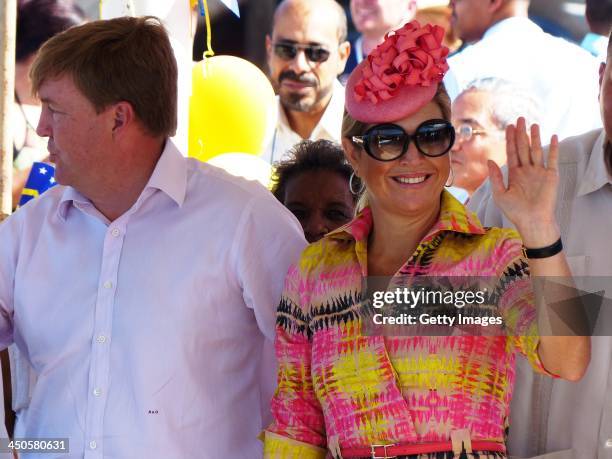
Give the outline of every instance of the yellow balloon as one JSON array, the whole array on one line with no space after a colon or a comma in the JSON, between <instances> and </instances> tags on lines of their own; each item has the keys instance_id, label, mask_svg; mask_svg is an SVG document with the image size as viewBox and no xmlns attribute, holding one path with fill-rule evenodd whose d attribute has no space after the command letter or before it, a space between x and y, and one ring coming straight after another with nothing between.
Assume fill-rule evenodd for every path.
<instances>
[{"instance_id":1,"label":"yellow balloon","mask_svg":"<svg viewBox=\"0 0 612 459\"><path fill-rule=\"evenodd\" d=\"M250 154L240 153L225 153L216 156L208 161L209 164L222 168L232 175L242 177L248 180L255 180L259 182L267 188L271 186L272 167L268 162L261 158Z\"/></svg>"},{"instance_id":2,"label":"yellow balloon","mask_svg":"<svg viewBox=\"0 0 612 459\"><path fill-rule=\"evenodd\" d=\"M205 161L218 155L229 152L241 152L259 156L273 136L278 111L274 92L268 79L256 66L245 60L231 56L214 56L195 65L193 69L192 94L190 101L189 130L189 156Z\"/></svg>"}]
</instances>

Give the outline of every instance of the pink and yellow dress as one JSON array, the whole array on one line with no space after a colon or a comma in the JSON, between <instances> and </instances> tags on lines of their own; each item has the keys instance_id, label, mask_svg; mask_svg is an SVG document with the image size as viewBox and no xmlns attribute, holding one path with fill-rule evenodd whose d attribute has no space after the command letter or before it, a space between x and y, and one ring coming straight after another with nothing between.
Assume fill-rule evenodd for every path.
<instances>
[{"instance_id":1,"label":"pink and yellow dress","mask_svg":"<svg viewBox=\"0 0 612 459\"><path fill-rule=\"evenodd\" d=\"M343 449L382 444L404 444L448 441L454 429L467 429L472 439L504 442L509 421L509 405L513 388L515 355L517 351L525 355L537 371L545 372L537 354L538 336L534 300L527 261L523 258L521 242L515 230L483 227L475 216L444 190L439 219L398 273L410 276L496 276L503 286L499 302L499 311L509 332L503 336L396 336L366 336L362 329L361 289L363 277L367 275L367 242L372 226L371 212L367 207L353 221L306 248L298 264L290 269L278 311L276 349L279 364L278 387L272 402L273 422L264 433L264 457L269 458L313 458L340 457Z\"/></svg>"}]
</instances>

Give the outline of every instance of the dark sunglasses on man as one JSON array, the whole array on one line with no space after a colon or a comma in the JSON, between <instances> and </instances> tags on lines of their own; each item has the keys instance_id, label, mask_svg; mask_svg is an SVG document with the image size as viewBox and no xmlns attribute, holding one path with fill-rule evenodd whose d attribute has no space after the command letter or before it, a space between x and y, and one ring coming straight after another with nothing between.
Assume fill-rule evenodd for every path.
<instances>
[{"instance_id":1,"label":"dark sunglasses on man","mask_svg":"<svg viewBox=\"0 0 612 459\"><path fill-rule=\"evenodd\" d=\"M276 55L283 60L288 61L295 59L299 51L303 50L307 59L312 62L319 63L325 62L330 57L330 51L320 45L305 45L292 42L280 41L273 44L273 48Z\"/></svg>"},{"instance_id":2,"label":"dark sunglasses on man","mask_svg":"<svg viewBox=\"0 0 612 459\"><path fill-rule=\"evenodd\" d=\"M398 159L406 153L412 140L418 151L427 157L438 157L447 153L453 146L455 139L455 131L451 123L442 119L430 119L420 124L414 134L407 134L402 127L394 124L382 124L374 126L366 131L363 136L352 136L352 141L356 144L363 147L368 155L379 161L392 161Z\"/></svg>"}]
</instances>

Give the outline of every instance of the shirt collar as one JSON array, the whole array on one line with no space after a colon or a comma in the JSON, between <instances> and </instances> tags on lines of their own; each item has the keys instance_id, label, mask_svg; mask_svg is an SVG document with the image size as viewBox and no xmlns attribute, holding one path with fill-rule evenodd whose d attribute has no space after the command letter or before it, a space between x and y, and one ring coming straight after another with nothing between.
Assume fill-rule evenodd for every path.
<instances>
[{"instance_id":1,"label":"shirt collar","mask_svg":"<svg viewBox=\"0 0 612 459\"><path fill-rule=\"evenodd\" d=\"M482 38L483 39L499 34L507 32L514 34L517 32L517 28L520 28L524 30L529 29L533 31L542 31L542 29L535 23L529 19L524 17L512 17L500 21L491 26L484 34Z\"/></svg>"},{"instance_id":2,"label":"shirt collar","mask_svg":"<svg viewBox=\"0 0 612 459\"><path fill-rule=\"evenodd\" d=\"M161 156L153 172L145 189L150 188L157 189L163 192L176 202L179 207L182 205L185 199L187 184L187 161L179 151L172 141L168 139Z\"/></svg>"},{"instance_id":3,"label":"shirt collar","mask_svg":"<svg viewBox=\"0 0 612 459\"><path fill-rule=\"evenodd\" d=\"M606 165L604 155L606 140L605 131L602 130L601 134L597 139L588 157L587 164L583 174L581 178L577 193L577 196L583 196L598 190L607 184L612 184L612 178L609 173Z\"/></svg>"},{"instance_id":4,"label":"shirt collar","mask_svg":"<svg viewBox=\"0 0 612 459\"><path fill-rule=\"evenodd\" d=\"M187 167L185 159L171 140L167 139L161 155L139 199L139 201L147 189L156 189L163 192L176 202L179 207L183 204L186 195L187 179ZM58 206L58 214L65 222L69 207L76 203L86 205L91 204L90 200L85 197L75 189L68 186L63 193Z\"/></svg>"},{"instance_id":5,"label":"shirt collar","mask_svg":"<svg viewBox=\"0 0 612 459\"><path fill-rule=\"evenodd\" d=\"M319 122L312 133L310 139L315 140L325 137L321 135L322 130L328 138L339 139L340 137L345 101L345 87L336 79L334 79L332 95L328 104ZM277 95L279 110L278 114L279 123L283 128L292 131L287 118L286 114L279 97Z\"/></svg>"},{"instance_id":6,"label":"shirt collar","mask_svg":"<svg viewBox=\"0 0 612 459\"><path fill-rule=\"evenodd\" d=\"M355 55L357 64L361 63L364 59L363 46L363 39L362 35L359 35L355 41L354 43L355 51Z\"/></svg>"},{"instance_id":7,"label":"shirt collar","mask_svg":"<svg viewBox=\"0 0 612 459\"><path fill-rule=\"evenodd\" d=\"M485 230L475 214L469 210L462 204L449 192L444 189L441 199L441 208L438 220L429 231L425 239L429 239L440 232L449 231L466 234L484 234ZM372 226L372 214L370 208L366 207L363 211L358 214L352 221L330 233L326 237L337 240L348 241L362 241L366 240L370 233Z\"/></svg>"},{"instance_id":8,"label":"shirt collar","mask_svg":"<svg viewBox=\"0 0 612 459\"><path fill-rule=\"evenodd\" d=\"M90 201L82 195L75 189L69 186L67 186L64 191L60 200L58 207L58 214L60 218L64 221L66 220L69 207L77 203L82 205L86 205L90 204Z\"/></svg>"}]
</instances>

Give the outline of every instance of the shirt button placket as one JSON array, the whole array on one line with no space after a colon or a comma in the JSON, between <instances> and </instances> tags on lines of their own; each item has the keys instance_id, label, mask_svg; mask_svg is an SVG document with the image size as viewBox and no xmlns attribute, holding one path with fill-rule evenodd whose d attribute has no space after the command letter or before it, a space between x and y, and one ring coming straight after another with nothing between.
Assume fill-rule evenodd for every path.
<instances>
[{"instance_id":1,"label":"shirt button placket","mask_svg":"<svg viewBox=\"0 0 612 459\"><path fill-rule=\"evenodd\" d=\"M124 230L115 226L108 229L105 237L100 275L100 286L96 306L94 321L95 338L92 342L92 355L90 375L90 402L86 436L90 437L86 447L85 458L96 458L101 457L103 446L98 439L103 437L103 418L107 395L105 389L108 381L109 365L109 346L103 346L112 336L111 322L116 294L116 281L120 256L122 251Z\"/></svg>"}]
</instances>

